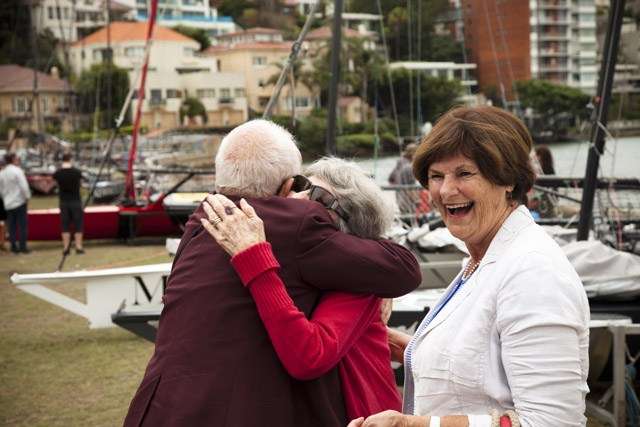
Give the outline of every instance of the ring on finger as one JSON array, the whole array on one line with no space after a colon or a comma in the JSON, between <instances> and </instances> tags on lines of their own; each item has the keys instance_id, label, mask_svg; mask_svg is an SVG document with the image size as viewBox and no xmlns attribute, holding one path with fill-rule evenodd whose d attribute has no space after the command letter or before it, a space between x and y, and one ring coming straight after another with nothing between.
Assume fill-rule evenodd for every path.
<instances>
[{"instance_id":1,"label":"ring on finger","mask_svg":"<svg viewBox=\"0 0 640 427\"><path fill-rule=\"evenodd\" d=\"M216 216L215 218L209 219L209 222L213 225L215 226L221 222L222 222L222 219L220 217Z\"/></svg>"}]
</instances>

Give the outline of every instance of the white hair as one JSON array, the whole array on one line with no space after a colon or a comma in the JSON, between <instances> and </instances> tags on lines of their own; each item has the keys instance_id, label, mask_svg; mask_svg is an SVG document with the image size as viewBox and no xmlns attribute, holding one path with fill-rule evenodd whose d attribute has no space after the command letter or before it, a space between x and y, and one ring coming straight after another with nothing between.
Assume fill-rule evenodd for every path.
<instances>
[{"instance_id":1,"label":"white hair","mask_svg":"<svg viewBox=\"0 0 640 427\"><path fill-rule=\"evenodd\" d=\"M339 219L340 229L364 238L378 239L388 230L392 223L394 215L393 205L386 202L382 190L356 163L333 157L325 157L311 164L306 171L307 176L316 176L331 185L339 204L349 216L348 222Z\"/></svg>"},{"instance_id":2,"label":"white hair","mask_svg":"<svg viewBox=\"0 0 640 427\"><path fill-rule=\"evenodd\" d=\"M216 155L215 161L216 181L216 191L222 194L246 197L265 197L275 195L283 181L295 175L300 174L302 158L294 138L286 129L270 121L259 119L249 121L235 128L223 138Z\"/></svg>"}]
</instances>

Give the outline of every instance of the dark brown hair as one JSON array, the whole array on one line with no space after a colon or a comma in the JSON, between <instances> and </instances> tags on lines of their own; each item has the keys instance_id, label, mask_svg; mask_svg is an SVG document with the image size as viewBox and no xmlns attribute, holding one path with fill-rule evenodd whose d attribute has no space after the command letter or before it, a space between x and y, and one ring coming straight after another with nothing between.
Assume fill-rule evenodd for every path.
<instances>
[{"instance_id":1,"label":"dark brown hair","mask_svg":"<svg viewBox=\"0 0 640 427\"><path fill-rule=\"evenodd\" d=\"M428 170L432 163L460 154L474 161L485 178L496 185L513 186L512 199L522 203L526 203L526 194L532 187L535 177L530 161L529 154L532 147L532 139L525 125L514 115L497 107L481 106L479 107L457 107L450 110L439 119L429 134L424 137L414 156L413 167L414 176L424 187L428 189Z\"/></svg>"},{"instance_id":2,"label":"dark brown hair","mask_svg":"<svg viewBox=\"0 0 640 427\"><path fill-rule=\"evenodd\" d=\"M550 175L555 175L554 163L552 154L550 150L547 146L543 145L535 148L535 152L539 163L542 170L543 174Z\"/></svg>"}]
</instances>

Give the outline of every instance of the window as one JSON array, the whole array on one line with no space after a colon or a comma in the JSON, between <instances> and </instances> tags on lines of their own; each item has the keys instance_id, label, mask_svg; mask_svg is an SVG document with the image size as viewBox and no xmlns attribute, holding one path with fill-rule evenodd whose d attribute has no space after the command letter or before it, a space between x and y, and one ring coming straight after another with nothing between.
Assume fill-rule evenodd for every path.
<instances>
[{"instance_id":1,"label":"window","mask_svg":"<svg viewBox=\"0 0 640 427\"><path fill-rule=\"evenodd\" d=\"M183 98L182 97L182 92L181 90L173 89L167 89L167 96L166 94L167 99Z\"/></svg>"},{"instance_id":2,"label":"window","mask_svg":"<svg viewBox=\"0 0 640 427\"><path fill-rule=\"evenodd\" d=\"M234 95L236 97L244 97L244 88L235 88Z\"/></svg>"},{"instance_id":3,"label":"window","mask_svg":"<svg viewBox=\"0 0 640 427\"><path fill-rule=\"evenodd\" d=\"M40 97L41 111L43 113L48 113L49 111L49 104L48 99L46 96L42 96Z\"/></svg>"},{"instance_id":4,"label":"window","mask_svg":"<svg viewBox=\"0 0 640 427\"><path fill-rule=\"evenodd\" d=\"M20 113L24 113L29 111L27 99L23 97L15 97L17 98L13 98L12 106L13 112Z\"/></svg>"},{"instance_id":5,"label":"window","mask_svg":"<svg viewBox=\"0 0 640 427\"><path fill-rule=\"evenodd\" d=\"M232 101L231 96L231 90L228 88L223 88L225 89L220 89L220 98L219 102L223 103L227 103Z\"/></svg>"},{"instance_id":6,"label":"window","mask_svg":"<svg viewBox=\"0 0 640 427\"><path fill-rule=\"evenodd\" d=\"M155 105L163 103L162 96L162 89L151 89L150 92L150 103L151 105Z\"/></svg>"},{"instance_id":7,"label":"window","mask_svg":"<svg viewBox=\"0 0 640 427\"><path fill-rule=\"evenodd\" d=\"M63 9L64 15L64 19L67 20L69 19L69 9L68 7L64 7Z\"/></svg>"},{"instance_id":8,"label":"window","mask_svg":"<svg viewBox=\"0 0 640 427\"><path fill-rule=\"evenodd\" d=\"M197 89L196 94L197 98L215 98L215 89L211 88L207 88L205 89Z\"/></svg>"},{"instance_id":9,"label":"window","mask_svg":"<svg viewBox=\"0 0 640 427\"><path fill-rule=\"evenodd\" d=\"M264 108L266 107L268 103L270 98L268 97L259 97L258 100L258 104L260 108Z\"/></svg>"},{"instance_id":10,"label":"window","mask_svg":"<svg viewBox=\"0 0 640 427\"><path fill-rule=\"evenodd\" d=\"M183 17L204 17L204 12L187 11L183 11L182 14Z\"/></svg>"},{"instance_id":11,"label":"window","mask_svg":"<svg viewBox=\"0 0 640 427\"><path fill-rule=\"evenodd\" d=\"M195 56L197 49L192 47L185 47L184 46L183 51L184 56L192 57Z\"/></svg>"},{"instance_id":12,"label":"window","mask_svg":"<svg viewBox=\"0 0 640 427\"><path fill-rule=\"evenodd\" d=\"M60 20L62 17L61 11L60 7L56 7L56 15L58 20Z\"/></svg>"},{"instance_id":13,"label":"window","mask_svg":"<svg viewBox=\"0 0 640 427\"><path fill-rule=\"evenodd\" d=\"M93 49L92 53L92 57L94 61L101 61L102 59L102 49Z\"/></svg>"},{"instance_id":14,"label":"window","mask_svg":"<svg viewBox=\"0 0 640 427\"><path fill-rule=\"evenodd\" d=\"M49 6L48 9L48 18L51 20L55 19L54 18L54 11L53 7Z\"/></svg>"},{"instance_id":15,"label":"window","mask_svg":"<svg viewBox=\"0 0 640 427\"><path fill-rule=\"evenodd\" d=\"M124 50L124 55L127 57L143 57L144 55L144 47L142 46L133 46L131 47L125 47Z\"/></svg>"},{"instance_id":16,"label":"window","mask_svg":"<svg viewBox=\"0 0 640 427\"><path fill-rule=\"evenodd\" d=\"M295 99L295 103L296 107L301 107L305 108L310 106L310 101L308 97L296 97Z\"/></svg>"},{"instance_id":17,"label":"window","mask_svg":"<svg viewBox=\"0 0 640 427\"><path fill-rule=\"evenodd\" d=\"M265 66L267 63L267 58L263 56L252 57L252 62L254 66Z\"/></svg>"}]
</instances>

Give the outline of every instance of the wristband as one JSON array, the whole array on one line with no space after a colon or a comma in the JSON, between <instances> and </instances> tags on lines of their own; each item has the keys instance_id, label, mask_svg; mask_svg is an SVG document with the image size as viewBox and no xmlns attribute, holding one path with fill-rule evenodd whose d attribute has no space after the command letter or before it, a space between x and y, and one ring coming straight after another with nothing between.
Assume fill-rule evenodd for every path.
<instances>
[{"instance_id":1,"label":"wristband","mask_svg":"<svg viewBox=\"0 0 640 427\"><path fill-rule=\"evenodd\" d=\"M440 427L441 423L439 422L441 421L439 416L430 416L429 424L428 427Z\"/></svg>"},{"instance_id":2,"label":"wristband","mask_svg":"<svg viewBox=\"0 0 640 427\"><path fill-rule=\"evenodd\" d=\"M492 415L467 415L469 427L476 427L493 426L493 419Z\"/></svg>"}]
</instances>

